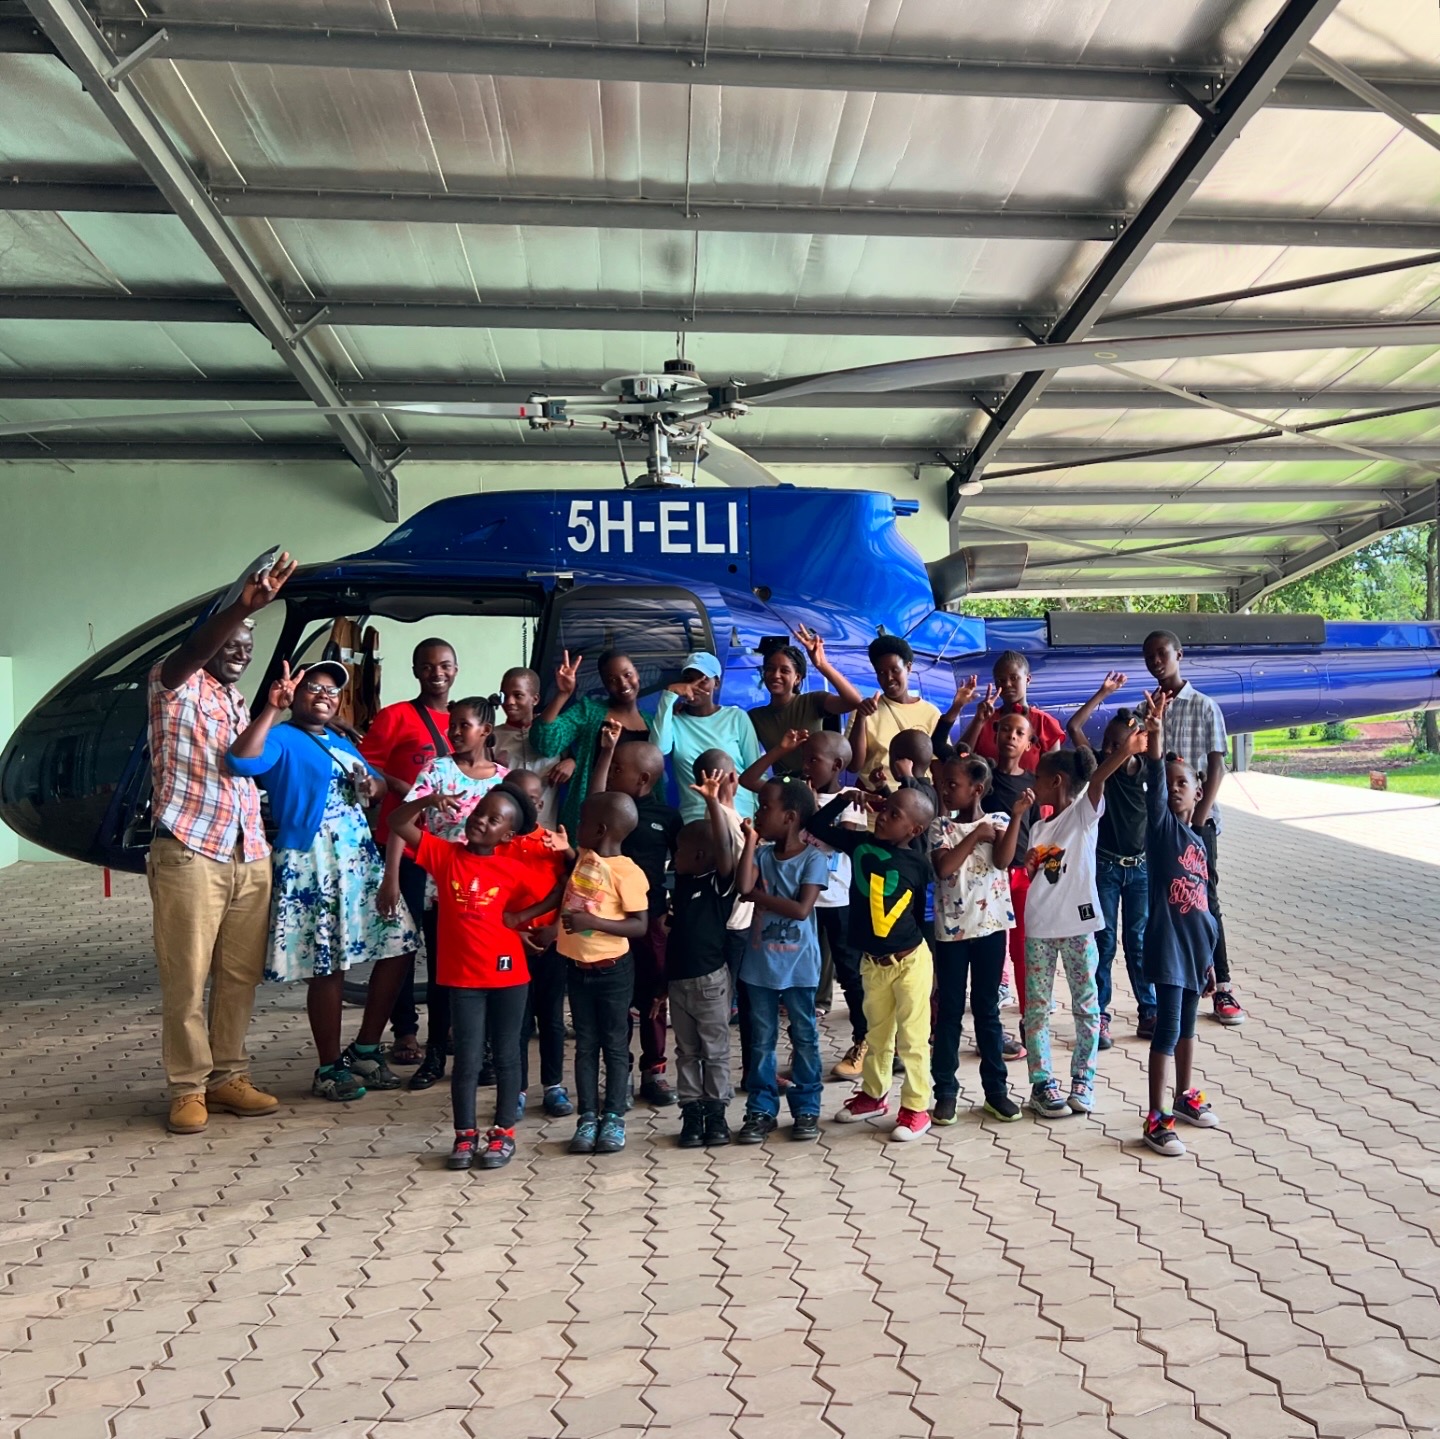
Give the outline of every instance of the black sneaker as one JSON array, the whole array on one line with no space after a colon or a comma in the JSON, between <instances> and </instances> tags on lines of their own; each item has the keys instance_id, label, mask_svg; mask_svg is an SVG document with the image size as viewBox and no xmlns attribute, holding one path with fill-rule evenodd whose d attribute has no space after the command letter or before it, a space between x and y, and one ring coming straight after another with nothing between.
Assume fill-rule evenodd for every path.
<instances>
[{"instance_id":1,"label":"black sneaker","mask_svg":"<svg viewBox=\"0 0 1440 1439\"><path fill-rule=\"evenodd\" d=\"M487 1060L482 1066L477 1079L477 1087L493 1087L496 1083L497 1077L493 1063Z\"/></svg>"},{"instance_id":2,"label":"black sneaker","mask_svg":"<svg viewBox=\"0 0 1440 1439\"><path fill-rule=\"evenodd\" d=\"M718 1101L706 1101L704 1113L704 1143L706 1147L722 1147L732 1144L732 1136L728 1126L725 1103Z\"/></svg>"},{"instance_id":3,"label":"black sneaker","mask_svg":"<svg viewBox=\"0 0 1440 1439\"><path fill-rule=\"evenodd\" d=\"M656 1069L645 1072L641 1082L640 1096L644 1101L656 1107L668 1107L676 1102L676 1098L664 1075L663 1070Z\"/></svg>"},{"instance_id":4,"label":"black sneaker","mask_svg":"<svg viewBox=\"0 0 1440 1439\"><path fill-rule=\"evenodd\" d=\"M932 1123L945 1127L957 1123L957 1100L953 1097L937 1098L932 1105L931 1114Z\"/></svg>"},{"instance_id":5,"label":"black sneaker","mask_svg":"<svg viewBox=\"0 0 1440 1439\"><path fill-rule=\"evenodd\" d=\"M492 1128L487 1135L487 1145L476 1161L481 1169L497 1169L505 1166L511 1160L516 1148L513 1129Z\"/></svg>"},{"instance_id":6,"label":"black sneaker","mask_svg":"<svg viewBox=\"0 0 1440 1439\"><path fill-rule=\"evenodd\" d=\"M705 1141L706 1116L700 1103L692 1102L681 1106L682 1125L677 1146L688 1149L704 1147Z\"/></svg>"},{"instance_id":7,"label":"black sneaker","mask_svg":"<svg viewBox=\"0 0 1440 1439\"><path fill-rule=\"evenodd\" d=\"M412 1091L425 1090L433 1086L444 1077L446 1069L446 1058L443 1048L427 1048L424 1060L409 1079L407 1087Z\"/></svg>"},{"instance_id":8,"label":"black sneaker","mask_svg":"<svg viewBox=\"0 0 1440 1439\"><path fill-rule=\"evenodd\" d=\"M1017 1122L1021 1117L1021 1110L1008 1095L987 1096L984 1106L984 1112L1003 1123Z\"/></svg>"},{"instance_id":9,"label":"black sneaker","mask_svg":"<svg viewBox=\"0 0 1440 1439\"><path fill-rule=\"evenodd\" d=\"M470 1169L475 1161L477 1152L478 1136L476 1130L456 1130L454 1144L446 1163L448 1169L461 1171Z\"/></svg>"},{"instance_id":10,"label":"black sneaker","mask_svg":"<svg viewBox=\"0 0 1440 1439\"><path fill-rule=\"evenodd\" d=\"M820 1134L819 1117L818 1113L802 1113L794 1116L790 1133L790 1138L794 1141L807 1142L817 1140Z\"/></svg>"},{"instance_id":11,"label":"black sneaker","mask_svg":"<svg viewBox=\"0 0 1440 1439\"><path fill-rule=\"evenodd\" d=\"M741 1129L736 1137L736 1143L747 1145L763 1144L778 1125L775 1117L765 1113L750 1111L745 1114Z\"/></svg>"},{"instance_id":12,"label":"black sneaker","mask_svg":"<svg viewBox=\"0 0 1440 1439\"><path fill-rule=\"evenodd\" d=\"M902 1076L906 1073L904 1064L897 1052L892 1059L892 1075L897 1076Z\"/></svg>"},{"instance_id":13,"label":"black sneaker","mask_svg":"<svg viewBox=\"0 0 1440 1439\"><path fill-rule=\"evenodd\" d=\"M1099 1020L1098 1033L1098 1049L1102 1051L1111 1049L1113 1044L1111 1033L1111 1018L1109 1014L1102 1013Z\"/></svg>"},{"instance_id":14,"label":"black sneaker","mask_svg":"<svg viewBox=\"0 0 1440 1439\"><path fill-rule=\"evenodd\" d=\"M1156 1014L1152 1012L1142 1012L1139 1017L1137 1025L1137 1038L1147 1042L1153 1039L1156 1025Z\"/></svg>"}]
</instances>

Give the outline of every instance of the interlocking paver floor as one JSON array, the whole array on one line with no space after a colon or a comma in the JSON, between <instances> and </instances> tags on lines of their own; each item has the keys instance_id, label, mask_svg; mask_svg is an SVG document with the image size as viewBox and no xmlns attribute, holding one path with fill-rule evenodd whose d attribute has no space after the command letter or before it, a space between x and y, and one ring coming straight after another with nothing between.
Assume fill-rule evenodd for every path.
<instances>
[{"instance_id":1,"label":"interlocking paver floor","mask_svg":"<svg viewBox=\"0 0 1440 1439\"><path fill-rule=\"evenodd\" d=\"M1420 801L1257 775L1229 781L1221 868L1230 944L1251 1021L1238 1031L1203 1022L1198 1060L1224 1127L1188 1135L1190 1155L1165 1161L1136 1145L1145 1079L1127 994L1118 995L1117 1046L1101 1059L1097 1117L1001 1127L973 1111L920 1145L888 1146L872 1126L825 1126L820 1144L678 1152L675 1113L635 1109L624 1154L582 1159L564 1153L570 1123L526 1119L516 1160L499 1174L446 1172L447 1092L376 1094L346 1108L307 1098L311 1066L301 986L263 990L252 1039L256 1075L286 1101L273 1122L216 1117L202 1137L166 1136L144 882L122 876L106 901L97 870L34 864L0 872L0 924L4 925L0 1140L0 1434L181 1439L289 1432L359 1439L544 1439L685 1430L699 1439L822 1436L1089 1436L1355 1439L1440 1429L1440 1131L1432 1117L1440 999L1440 808ZM974 1057L965 1057L966 1099L979 1100ZM845 1037L838 1015L825 1031L832 1058ZM847 1091L827 1086L827 1114Z\"/></svg>"}]
</instances>

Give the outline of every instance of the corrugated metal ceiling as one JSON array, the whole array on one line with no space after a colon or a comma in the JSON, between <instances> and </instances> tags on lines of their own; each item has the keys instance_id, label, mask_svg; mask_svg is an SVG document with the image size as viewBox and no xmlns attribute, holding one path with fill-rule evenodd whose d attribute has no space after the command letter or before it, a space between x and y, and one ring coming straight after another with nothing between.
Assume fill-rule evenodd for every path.
<instances>
[{"instance_id":1,"label":"corrugated metal ceiling","mask_svg":"<svg viewBox=\"0 0 1440 1439\"><path fill-rule=\"evenodd\" d=\"M553 43L567 55L557 77L249 62L242 32L226 61L152 58L134 79L205 183L221 187L674 202L848 207L879 216L915 210L1129 217L1140 209L1195 132L1196 113L1179 87L1145 100L1067 98L1060 70L1052 92L1020 96L874 89L705 84L618 80L597 47L682 47L701 63L710 54L1014 64L1230 78L1260 41L1282 0L1020 0L982 7L945 0L718 0L704 7L629 0L169 0L151 5L105 0L102 20L368 32L377 45L406 35ZM533 326L317 325L308 343L340 384L545 385L660 367L677 346L670 320L630 330L554 313L558 307L761 313L759 334L685 325L684 350L708 375L753 381L919 356L1027 345L985 317L1057 318L1106 255L1107 240L809 233L798 209L778 232L236 217L232 229L298 320L324 299L535 307ZM1422 489L1438 471L1429 458L1372 459L1282 436L1293 453L1225 446L1203 454L1117 458L1113 454L1241 437L1259 424L1145 393L1144 381L1238 394L1257 419L1281 429L1387 406L1346 402L1352 389L1440 400L1440 355L1431 347L1263 353L1074 371L1020 421L989 466L984 501L961 510L957 537L965 544L1030 532L1029 589L1220 588L1242 599L1352 542L1366 518L1395 516L1375 496ZM248 325L61 319L67 301L90 296L202 296L220 293L216 272L180 221L166 215L106 212L83 199L63 213L0 203L0 417L9 422L133 412L155 417L112 437L122 443L334 443L329 427L297 400L293 417L198 419L226 403L187 399L189 381L287 381L288 368ZM1431 221L1440 197L1440 152L1335 88L1332 104L1302 109L1289 98L1258 113L1198 187L1186 215ZM58 59L0 42L0 166L23 182L135 183L140 167ZM725 432L755 447L841 448L855 469L965 451L989 423L968 385L934 400L759 409ZM1114 298L1115 313L1293 281L1401 257L1391 250L1165 242L1163 237ZM1317 47L1372 79L1440 98L1440 19L1431 0L1342 0L1316 38ZM1438 263L1154 317L1156 334L1218 316L1253 321L1424 317L1440 299ZM367 422L382 445L521 444L543 458L551 441L506 423L398 416ZM974 334L797 333L812 315L978 316ZM1315 432L1380 450L1440 443L1440 407ZM49 303L56 318L5 318L10 294ZM1065 403L1065 387L1119 391L1107 408ZM918 483L938 492L946 471L924 467ZM1078 500L1034 506L1036 486Z\"/></svg>"}]
</instances>

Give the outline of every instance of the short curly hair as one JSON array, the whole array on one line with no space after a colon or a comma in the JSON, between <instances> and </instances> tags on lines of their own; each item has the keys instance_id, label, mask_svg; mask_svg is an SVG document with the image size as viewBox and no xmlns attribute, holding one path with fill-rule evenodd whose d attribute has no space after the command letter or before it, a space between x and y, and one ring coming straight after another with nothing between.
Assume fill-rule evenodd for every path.
<instances>
[{"instance_id":1,"label":"short curly hair","mask_svg":"<svg viewBox=\"0 0 1440 1439\"><path fill-rule=\"evenodd\" d=\"M907 668L914 664L914 652L904 637L892 635L880 635L869 643L868 655L872 665L877 665L884 657L892 655L898 656Z\"/></svg>"}]
</instances>

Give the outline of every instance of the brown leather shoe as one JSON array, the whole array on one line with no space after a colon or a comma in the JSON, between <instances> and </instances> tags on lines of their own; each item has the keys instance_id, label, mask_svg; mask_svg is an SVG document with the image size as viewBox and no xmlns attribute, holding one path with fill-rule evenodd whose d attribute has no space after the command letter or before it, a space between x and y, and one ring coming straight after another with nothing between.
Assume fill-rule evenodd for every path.
<instances>
[{"instance_id":1,"label":"brown leather shoe","mask_svg":"<svg viewBox=\"0 0 1440 1439\"><path fill-rule=\"evenodd\" d=\"M206 1091L205 1102L209 1108L244 1117L254 1117L270 1113L280 1105L277 1098L256 1088L247 1075L238 1075L215 1088Z\"/></svg>"},{"instance_id":2,"label":"brown leather shoe","mask_svg":"<svg viewBox=\"0 0 1440 1439\"><path fill-rule=\"evenodd\" d=\"M861 1077L868 1046L865 1040L853 1044L832 1070L832 1078L852 1080Z\"/></svg>"},{"instance_id":3,"label":"brown leather shoe","mask_svg":"<svg viewBox=\"0 0 1440 1439\"><path fill-rule=\"evenodd\" d=\"M205 1096L193 1093L174 1098L171 1103L167 1124L168 1131L175 1134L194 1134L202 1132L206 1129L208 1117L207 1105Z\"/></svg>"}]
</instances>

